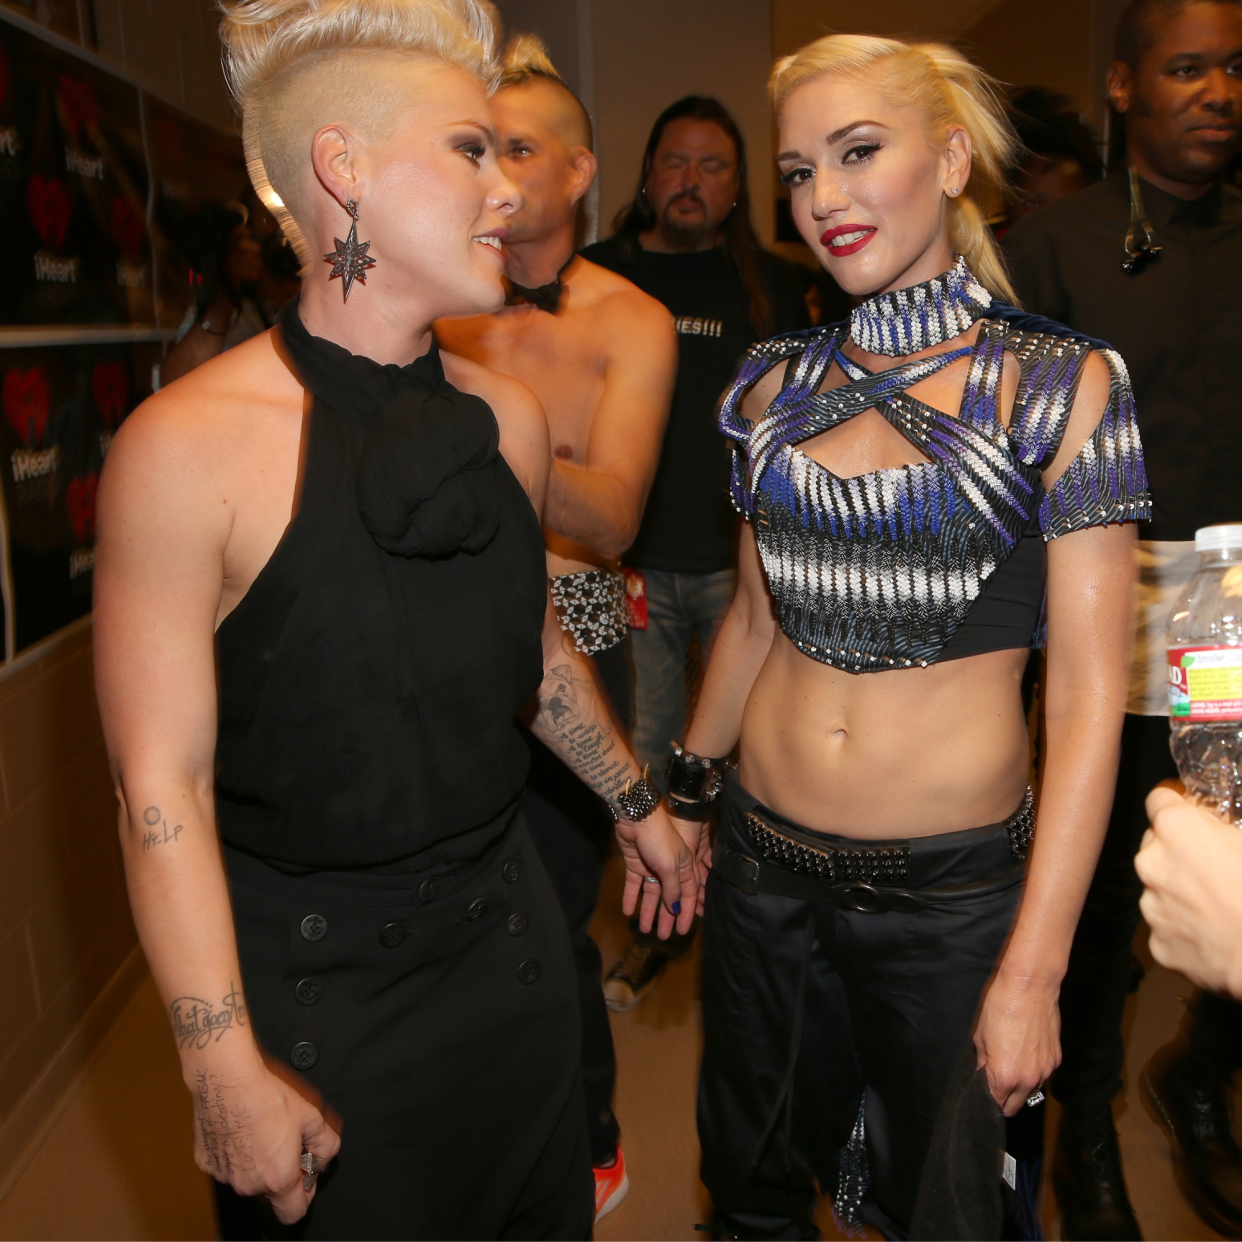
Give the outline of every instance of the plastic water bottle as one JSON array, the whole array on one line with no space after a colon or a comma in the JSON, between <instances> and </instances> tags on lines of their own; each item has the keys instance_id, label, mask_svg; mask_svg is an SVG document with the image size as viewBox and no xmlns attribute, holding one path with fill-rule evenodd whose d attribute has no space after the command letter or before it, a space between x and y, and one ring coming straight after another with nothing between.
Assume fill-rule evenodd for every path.
<instances>
[{"instance_id":1,"label":"plastic water bottle","mask_svg":"<svg viewBox=\"0 0 1242 1242\"><path fill-rule=\"evenodd\" d=\"M1171 749L1187 791L1222 817L1242 827L1242 524L1207 526L1196 531L1195 548L1201 563L1170 615L1167 645L1170 704Z\"/></svg>"}]
</instances>

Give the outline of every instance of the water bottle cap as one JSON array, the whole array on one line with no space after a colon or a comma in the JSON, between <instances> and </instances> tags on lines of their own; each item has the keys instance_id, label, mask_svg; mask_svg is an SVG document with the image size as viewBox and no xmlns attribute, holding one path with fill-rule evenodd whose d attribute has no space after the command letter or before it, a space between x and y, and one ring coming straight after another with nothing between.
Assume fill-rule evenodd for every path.
<instances>
[{"instance_id":1,"label":"water bottle cap","mask_svg":"<svg viewBox=\"0 0 1242 1242\"><path fill-rule=\"evenodd\" d=\"M1228 549L1242 549L1242 524L1222 524L1199 528L1195 534L1195 552L1200 553L1218 551Z\"/></svg>"}]
</instances>

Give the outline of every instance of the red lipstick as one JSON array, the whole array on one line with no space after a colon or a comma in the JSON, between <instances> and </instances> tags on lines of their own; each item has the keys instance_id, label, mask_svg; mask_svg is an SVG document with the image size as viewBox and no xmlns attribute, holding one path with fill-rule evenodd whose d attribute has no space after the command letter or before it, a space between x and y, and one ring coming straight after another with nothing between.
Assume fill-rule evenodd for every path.
<instances>
[{"instance_id":1,"label":"red lipstick","mask_svg":"<svg viewBox=\"0 0 1242 1242\"><path fill-rule=\"evenodd\" d=\"M856 224L845 224L828 230L821 234L820 243L828 249L830 256L841 257L851 255L859 251L869 243L876 231L875 227ZM839 236L862 233L862 237L844 246L833 246L832 241Z\"/></svg>"}]
</instances>

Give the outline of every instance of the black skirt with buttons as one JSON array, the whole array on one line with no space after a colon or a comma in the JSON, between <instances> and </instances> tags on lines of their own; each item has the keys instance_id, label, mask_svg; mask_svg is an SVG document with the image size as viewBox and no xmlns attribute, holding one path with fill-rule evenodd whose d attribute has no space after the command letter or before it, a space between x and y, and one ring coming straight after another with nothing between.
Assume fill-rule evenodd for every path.
<instances>
[{"instance_id":1,"label":"black skirt with buttons","mask_svg":"<svg viewBox=\"0 0 1242 1242\"><path fill-rule=\"evenodd\" d=\"M225 849L247 1002L261 1046L303 1075L342 1121L341 1154L324 1175L306 1221L287 1233L255 1203L221 1190L221 1236L335 1238L584 1238L590 1236L594 1197L579 1071L579 1020L572 957L561 911L519 813L505 832L476 859L405 875L364 871L290 875L236 849Z\"/></svg>"}]
</instances>

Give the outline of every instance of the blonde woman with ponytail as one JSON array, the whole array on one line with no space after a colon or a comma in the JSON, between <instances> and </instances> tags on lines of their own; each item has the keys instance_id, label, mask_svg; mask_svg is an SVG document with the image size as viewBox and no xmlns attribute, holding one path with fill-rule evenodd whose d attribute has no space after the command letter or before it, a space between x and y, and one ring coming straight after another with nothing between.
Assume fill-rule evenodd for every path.
<instances>
[{"instance_id":1,"label":"blonde woman with ponytail","mask_svg":"<svg viewBox=\"0 0 1242 1242\"><path fill-rule=\"evenodd\" d=\"M821 39L775 65L771 86L779 123L779 166L800 232L825 269L857 302L848 322L768 340L750 350L722 401L719 425L734 444L733 501L744 516L739 593L717 640L692 726L670 769L670 803L685 829L719 805L705 905L703 1006L705 1047L699 1098L702 1168L722 1237L812 1238L816 1182L848 1223L862 1215L892 1237L908 1237L933 1129L956 1065L1013 1116L1059 1063L1058 989L1109 811L1124 705L1134 523L1149 507L1126 367L1108 347L1018 310L984 216L1016 143L991 82L951 48L842 34ZM1021 686L1032 648L1044 647L1045 767L1034 795ZM708 773L737 751L718 797ZM955 1237L924 1217L915 1236ZM1000 1218L990 1221L968 1236L1000 1236Z\"/></svg>"}]
</instances>

